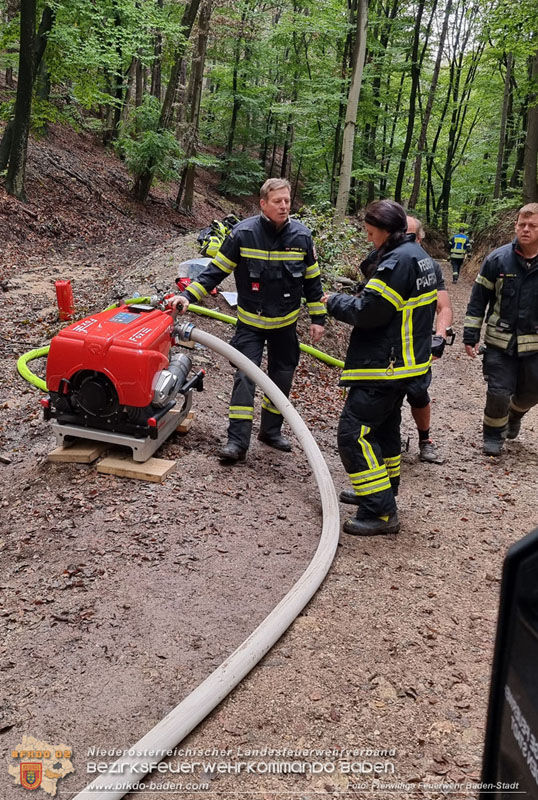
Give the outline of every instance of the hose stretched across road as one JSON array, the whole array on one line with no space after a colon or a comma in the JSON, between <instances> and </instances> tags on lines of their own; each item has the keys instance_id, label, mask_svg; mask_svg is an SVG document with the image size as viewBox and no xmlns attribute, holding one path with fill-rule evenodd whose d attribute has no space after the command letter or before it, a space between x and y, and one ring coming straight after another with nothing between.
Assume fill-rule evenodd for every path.
<instances>
[{"instance_id":1,"label":"hose stretched across road","mask_svg":"<svg viewBox=\"0 0 538 800\"><path fill-rule=\"evenodd\" d=\"M265 373L242 354L218 338L196 328L190 323L185 323L179 328L183 340L192 340L210 348L242 370L258 385L284 417L303 448L310 465L320 493L322 508L322 531L316 552L304 573L268 616L226 660L188 696L136 743L124 749L135 754L120 757L111 767L75 796L72 800L119 800L141 781L152 768L147 762L161 762L233 689L250 671L279 639L312 597L326 576L335 555L339 537L339 510L336 492L326 463L311 433L290 402Z\"/></svg>"}]
</instances>

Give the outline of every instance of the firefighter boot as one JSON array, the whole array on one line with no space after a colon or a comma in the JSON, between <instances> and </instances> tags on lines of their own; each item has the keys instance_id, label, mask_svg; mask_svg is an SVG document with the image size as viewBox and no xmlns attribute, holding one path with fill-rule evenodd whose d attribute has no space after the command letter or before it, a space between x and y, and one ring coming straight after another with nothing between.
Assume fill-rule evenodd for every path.
<instances>
[{"instance_id":1,"label":"firefighter boot","mask_svg":"<svg viewBox=\"0 0 538 800\"><path fill-rule=\"evenodd\" d=\"M484 435L483 442L483 454L489 456L493 456L497 457L501 455L503 450L503 438Z\"/></svg>"},{"instance_id":2,"label":"firefighter boot","mask_svg":"<svg viewBox=\"0 0 538 800\"><path fill-rule=\"evenodd\" d=\"M342 503L348 504L359 505L360 501L358 496L353 489L345 489L340 492L339 498Z\"/></svg>"},{"instance_id":3,"label":"firefighter boot","mask_svg":"<svg viewBox=\"0 0 538 800\"><path fill-rule=\"evenodd\" d=\"M343 531L351 535L366 536L394 534L399 532L400 526L397 513L393 512L392 514L379 517L357 517L346 520L343 526Z\"/></svg>"},{"instance_id":4,"label":"firefighter boot","mask_svg":"<svg viewBox=\"0 0 538 800\"><path fill-rule=\"evenodd\" d=\"M506 434L506 438L512 440L517 438L519 434L521 426L521 422L523 415L516 412L510 409L509 414L508 424Z\"/></svg>"},{"instance_id":5,"label":"firefighter boot","mask_svg":"<svg viewBox=\"0 0 538 800\"><path fill-rule=\"evenodd\" d=\"M292 448L291 442L281 434L281 429L283 422L283 417L279 412L275 413L262 407L260 428L258 436L258 440L271 447L284 452L290 452Z\"/></svg>"},{"instance_id":6,"label":"firefighter boot","mask_svg":"<svg viewBox=\"0 0 538 800\"><path fill-rule=\"evenodd\" d=\"M232 441L228 441L218 452L218 458L223 461L232 462L244 461L246 456L246 450L242 448L236 443Z\"/></svg>"},{"instance_id":7,"label":"firefighter boot","mask_svg":"<svg viewBox=\"0 0 538 800\"><path fill-rule=\"evenodd\" d=\"M284 452L289 452L293 449L290 441L280 433L272 434L271 435L261 430L258 435L258 440L269 446Z\"/></svg>"}]
</instances>

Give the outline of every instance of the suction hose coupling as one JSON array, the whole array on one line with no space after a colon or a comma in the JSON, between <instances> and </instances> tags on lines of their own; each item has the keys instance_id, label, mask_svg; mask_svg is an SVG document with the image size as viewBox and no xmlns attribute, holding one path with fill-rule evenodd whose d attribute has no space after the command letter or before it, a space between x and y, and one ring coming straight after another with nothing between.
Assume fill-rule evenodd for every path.
<instances>
[{"instance_id":1,"label":"suction hose coupling","mask_svg":"<svg viewBox=\"0 0 538 800\"><path fill-rule=\"evenodd\" d=\"M192 332L196 326L190 322L185 322L181 324L174 327L174 334L176 338L180 341L190 341Z\"/></svg>"}]
</instances>

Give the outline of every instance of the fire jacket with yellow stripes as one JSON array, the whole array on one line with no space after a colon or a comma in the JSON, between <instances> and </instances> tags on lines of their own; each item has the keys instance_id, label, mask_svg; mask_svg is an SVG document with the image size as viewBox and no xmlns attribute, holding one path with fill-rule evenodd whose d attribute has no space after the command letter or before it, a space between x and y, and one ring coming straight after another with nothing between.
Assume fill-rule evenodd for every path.
<instances>
[{"instance_id":1,"label":"fire jacket with yellow stripes","mask_svg":"<svg viewBox=\"0 0 538 800\"><path fill-rule=\"evenodd\" d=\"M192 282L182 294L192 301L198 301L208 293L229 274L234 274L238 295L237 317L242 322L257 329L272 330L285 327L296 322L300 312L302 297L306 299L307 309L313 324L324 325L326 314L321 298L323 294L320 272L310 231L299 221L290 218L279 231L263 214L239 222L224 241L220 250L196 281Z\"/></svg>"},{"instance_id":2,"label":"fire jacket with yellow stripes","mask_svg":"<svg viewBox=\"0 0 538 800\"><path fill-rule=\"evenodd\" d=\"M470 245L468 237L463 232L455 235L451 238L449 244L450 248L450 254L451 258L464 259L466 252L470 249Z\"/></svg>"},{"instance_id":3,"label":"fire jacket with yellow stripes","mask_svg":"<svg viewBox=\"0 0 538 800\"><path fill-rule=\"evenodd\" d=\"M474 284L465 316L463 338L464 343L473 346L480 340L480 332L485 316L486 320L485 342L489 346L522 356L538 352L538 256L527 261L517 249L517 238L514 241L495 250L486 257Z\"/></svg>"},{"instance_id":4,"label":"fire jacket with yellow stripes","mask_svg":"<svg viewBox=\"0 0 538 800\"><path fill-rule=\"evenodd\" d=\"M329 298L326 309L338 320L354 325L351 335L340 383L347 386L358 385L360 381L402 380L426 373L430 367L432 331L437 299L437 280L432 260L417 242L408 241L398 246L383 256L376 270L359 296L336 294Z\"/></svg>"}]
</instances>

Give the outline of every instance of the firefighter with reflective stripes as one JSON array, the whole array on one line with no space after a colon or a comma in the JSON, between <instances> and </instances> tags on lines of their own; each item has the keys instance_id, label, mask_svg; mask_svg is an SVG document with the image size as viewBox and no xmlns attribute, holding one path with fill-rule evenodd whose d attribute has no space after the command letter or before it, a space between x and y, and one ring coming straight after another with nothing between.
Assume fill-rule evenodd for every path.
<instances>
[{"instance_id":1,"label":"firefighter with reflective stripes","mask_svg":"<svg viewBox=\"0 0 538 800\"><path fill-rule=\"evenodd\" d=\"M397 533L399 529L396 501L400 475L400 422L402 402L413 379L428 372L431 362L432 327L437 301L437 280L432 260L420 245L406 236L407 220L404 209L392 200L382 200L367 206L365 224L369 240L377 248L377 268L359 296L336 294L325 296L329 314L353 326L340 384L349 388L338 430L338 446L341 460L354 488L340 493L340 501L358 506L356 517L344 522L344 531L353 535L369 535Z\"/></svg>"},{"instance_id":2,"label":"firefighter with reflective stripes","mask_svg":"<svg viewBox=\"0 0 538 800\"><path fill-rule=\"evenodd\" d=\"M457 283L462 265L466 256L470 249L470 242L468 237L465 233L462 227L458 233L451 237L449 244L450 250L450 261L452 269L453 283Z\"/></svg>"},{"instance_id":3,"label":"firefighter with reflective stripes","mask_svg":"<svg viewBox=\"0 0 538 800\"><path fill-rule=\"evenodd\" d=\"M480 333L485 318L485 338L486 348L484 353L483 372L488 385L483 422L483 451L486 455L500 456L505 439L515 439L519 434L522 418L529 409L538 404L538 203L530 203L520 208L515 226L516 237L513 242L495 250L487 256L475 281L465 317L463 340L467 354L474 359L479 351Z\"/></svg>"},{"instance_id":4,"label":"firefighter with reflective stripes","mask_svg":"<svg viewBox=\"0 0 538 800\"><path fill-rule=\"evenodd\" d=\"M237 326L230 344L259 366L262 360L264 346L267 345L267 373L279 389L288 397L300 353L296 325L304 296L311 321L311 341L316 344L323 335L326 312L322 299L321 275L311 233L302 223L289 217L291 195L289 182L282 179L268 179L260 189L261 214L247 219L237 224L223 242L220 250L200 276L170 302L175 308L181 305L183 314L191 301L199 301L227 276L233 273L238 293ZM235 375L229 411L228 442L219 452L220 459L232 462L244 460L250 441L254 409L255 383L239 369ZM291 451L291 442L281 434L283 418L268 396L263 396L259 440L270 446L286 452Z\"/></svg>"}]
</instances>

